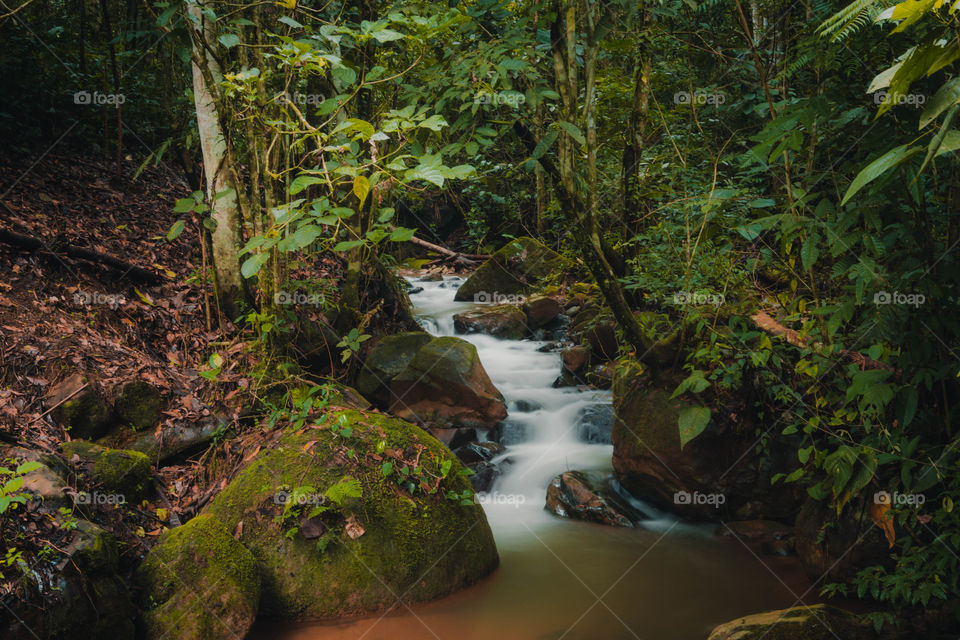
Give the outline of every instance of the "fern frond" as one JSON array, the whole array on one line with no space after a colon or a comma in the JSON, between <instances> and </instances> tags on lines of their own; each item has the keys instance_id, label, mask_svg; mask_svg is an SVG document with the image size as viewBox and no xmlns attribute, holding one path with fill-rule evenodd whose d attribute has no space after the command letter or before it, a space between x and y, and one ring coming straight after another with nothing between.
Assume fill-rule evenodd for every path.
<instances>
[{"instance_id":1,"label":"fern frond","mask_svg":"<svg viewBox=\"0 0 960 640\"><path fill-rule=\"evenodd\" d=\"M827 37L836 42L840 42L856 32L869 22L873 21L882 11L893 4L890 0L855 0L848 5L828 18L818 27L817 32L821 37Z\"/></svg>"}]
</instances>

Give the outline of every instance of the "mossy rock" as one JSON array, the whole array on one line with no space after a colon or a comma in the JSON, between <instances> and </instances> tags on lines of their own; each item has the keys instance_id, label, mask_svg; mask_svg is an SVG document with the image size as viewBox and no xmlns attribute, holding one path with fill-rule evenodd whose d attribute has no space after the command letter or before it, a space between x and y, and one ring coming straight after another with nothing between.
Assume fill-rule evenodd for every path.
<instances>
[{"instance_id":1,"label":"mossy rock","mask_svg":"<svg viewBox=\"0 0 960 640\"><path fill-rule=\"evenodd\" d=\"M382 338L374 347L365 360L360 374L356 382L357 390L367 398L387 404L389 381L405 369L420 348L432 340L433 336L424 332L406 332Z\"/></svg>"},{"instance_id":2,"label":"mossy rock","mask_svg":"<svg viewBox=\"0 0 960 640\"><path fill-rule=\"evenodd\" d=\"M69 431L72 437L83 438L98 438L109 430L113 421L113 411L101 394L96 381L78 374L73 374L55 386L50 392L47 398L48 405L54 408L53 417Z\"/></svg>"},{"instance_id":3,"label":"mossy rock","mask_svg":"<svg viewBox=\"0 0 960 640\"><path fill-rule=\"evenodd\" d=\"M454 299L458 301L476 301L478 295L511 294L529 293L538 288L547 276L558 275L571 267L570 261L538 241L528 237L521 237L513 240L492 255L489 259L476 269L458 289Z\"/></svg>"},{"instance_id":4,"label":"mossy rock","mask_svg":"<svg viewBox=\"0 0 960 640\"><path fill-rule=\"evenodd\" d=\"M461 334L481 333L504 339L520 340L527 334L527 317L520 307L513 305L497 305L487 308L482 308L455 314L453 317L455 330Z\"/></svg>"},{"instance_id":5,"label":"mossy rock","mask_svg":"<svg viewBox=\"0 0 960 640\"><path fill-rule=\"evenodd\" d=\"M166 531L138 569L136 579L142 590L143 625L147 639L175 638L189 640L207 640L244 637L252 626L258 611L261 587L260 571L252 554L212 515L201 514L180 527Z\"/></svg>"},{"instance_id":6,"label":"mossy rock","mask_svg":"<svg viewBox=\"0 0 960 640\"><path fill-rule=\"evenodd\" d=\"M62 451L69 460L75 454L83 461L93 463L92 476L95 481L100 483L109 491L123 495L126 501L135 502L148 496L153 487L153 481L150 459L142 452L131 450L106 448L83 440L75 440L62 444Z\"/></svg>"},{"instance_id":7,"label":"mossy rock","mask_svg":"<svg viewBox=\"0 0 960 640\"><path fill-rule=\"evenodd\" d=\"M463 467L445 446L418 427L388 416L350 410L327 416L326 422L353 430L348 436L337 435L327 428L285 431L273 448L261 451L204 510L229 529L239 531L239 539L257 558L263 580L261 613L287 618L329 618L390 608L401 594L405 602L425 601L444 596L474 583L498 566L498 553L482 507L444 498L444 494L471 489L468 480L459 474ZM285 524L277 520L283 509L276 497L280 492L307 485L322 493L348 476L359 482L362 495L322 515L324 527L335 538L322 551L314 536L306 539L304 514ZM421 447L420 464L431 473L439 474L440 465L449 464L449 473L440 483L437 494L409 493L398 482L401 460L390 455L399 451L408 460L416 455L416 447ZM343 533L347 523L353 521L365 530L360 536ZM384 458L395 464L395 470L385 477L382 468Z\"/></svg>"},{"instance_id":8,"label":"mossy rock","mask_svg":"<svg viewBox=\"0 0 960 640\"><path fill-rule=\"evenodd\" d=\"M73 563L84 574L112 575L118 571L119 554L116 542L112 536L100 527L85 520L79 520L67 549Z\"/></svg>"},{"instance_id":9,"label":"mossy rock","mask_svg":"<svg viewBox=\"0 0 960 640\"><path fill-rule=\"evenodd\" d=\"M854 614L841 609L821 604L753 614L718 626L711 633L708 640L796 640L864 640L877 637L872 629Z\"/></svg>"},{"instance_id":10,"label":"mossy rock","mask_svg":"<svg viewBox=\"0 0 960 640\"><path fill-rule=\"evenodd\" d=\"M116 411L122 422L136 430L150 429L160 422L162 416L163 398L160 390L145 381L137 380L125 384L121 389L116 404Z\"/></svg>"}]
</instances>

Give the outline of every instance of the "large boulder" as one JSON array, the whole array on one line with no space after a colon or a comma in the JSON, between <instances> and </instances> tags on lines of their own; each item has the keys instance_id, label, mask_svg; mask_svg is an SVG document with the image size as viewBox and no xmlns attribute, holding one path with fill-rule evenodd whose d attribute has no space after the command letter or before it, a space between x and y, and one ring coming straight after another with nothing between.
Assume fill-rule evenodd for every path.
<instances>
[{"instance_id":1,"label":"large boulder","mask_svg":"<svg viewBox=\"0 0 960 640\"><path fill-rule=\"evenodd\" d=\"M570 262L538 241L528 237L521 237L513 240L496 252L474 272L457 290L455 300L484 302L492 300L497 296L527 293L534 289L541 280L551 275L558 274L570 266Z\"/></svg>"},{"instance_id":2,"label":"large boulder","mask_svg":"<svg viewBox=\"0 0 960 640\"><path fill-rule=\"evenodd\" d=\"M773 509L766 517L791 518L795 503L783 496L772 497L769 479L750 464L742 462L755 437L752 426L748 429L740 416L735 423L726 407L714 405L710 422L702 433L682 447L678 427L680 412L694 404L681 397L671 398L679 379L653 381L645 372L644 367L635 361L624 361L616 367L613 385L615 417L611 439L613 446L613 465L618 481L632 494L655 505L687 516L712 519L735 513L750 500L763 501ZM738 517L759 517L756 513L739 513ZM773 489L778 492L784 491L782 484Z\"/></svg>"},{"instance_id":3,"label":"large boulder","mask_svg":"<svg viewBox=\"0 0 960 640\"><path fill-rule=\"evenodd\" d=\"M205 509L254 555L262 577L260 612L286 618L327 618L369 612L393 607L401 593L406 603L438 598L475 583L498 566L498 554L483 509L469 498L470 485L459 462L444 445L415 425L379 414L349 410L328 414L311 428L279 431L271 446L262 450Z\"/></svg>"},{"instance_id":4,"label":"large boulder","mask_svg":"<svg viewBox=\"0 0 960 640\"><path fill-rule=\"evenodd\" d=\"M514 305L498 305L490 307L472 310L456 314L453 317L455 330L461 334L481 333L505 339L519 340L525 336L527 331L527 318L521 309Z\"/></svg>"},{"instance_id":5,"label":"large boulder","mask_svg":"<svg viewBox=\"0 0 960 640\"><path fill-rule=\"evenodd\" d=\"M474 345L455 337L434 337L424 333L406 333L386 337L379 342L367 358L357 384L359 390L379 406L406 420L434 428L457 427L491 428L506 416L506 406L502 396L492 383L482 365Z\"/></svg>"},{"instance_id":6,"label":"large boulder","mask_svg":"<svg viewBox=\"0 0 960 640\"><path fill-rule=\"evenodd\" d=\"M165 532L137 570L137 582L141 589L141 604L146 639L177 638L187 640L206 640L243 638L252 626L258 612L261 584L259 568L253 554L230 534L217 519L208 514L201 514L183 525Z\"/></svg>"},{"instance_id":7,"label":"large boulder","mask_svg":"<svg viewBox=\"0 0 960 640\"><path fill-rule=\"evenodd\" d=\"M536 330L546 325L558 317L562 310L562 306L558 300L552 297L539 295L528 298L523 305L523 310L527 317L527 324L531 330Z\"/></svg>"},{"instance_id":8,"label":"large boulder","mask_svg":"<svg viewBox=\"0 0 960 640\"><path fill-rule=\"evenodd\" d=\"M718 626L711 632L708 640L807 640L864 640L877 637L871 627L855 615L844 610L821 604L752 614Z\"/></svg>"}]
</instances>

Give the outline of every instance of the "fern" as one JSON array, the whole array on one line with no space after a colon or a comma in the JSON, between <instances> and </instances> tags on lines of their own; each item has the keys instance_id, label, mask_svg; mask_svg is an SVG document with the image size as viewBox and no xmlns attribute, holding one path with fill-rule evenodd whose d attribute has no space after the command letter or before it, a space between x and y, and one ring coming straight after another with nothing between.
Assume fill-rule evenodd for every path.
<instances>
[{"instance_id":1,"label":"fern","mask_svg":"<svg viewBox=\"0 0 960 640\"><path fill-rule=\"evenodd\" d=\"M829 38L834 42L841 42L858 31L866 24L873 21L879 13L892 4L889 0L854 0L854 1L824 21L817 30L818 35Z\"/></svg>"}]
</instances>

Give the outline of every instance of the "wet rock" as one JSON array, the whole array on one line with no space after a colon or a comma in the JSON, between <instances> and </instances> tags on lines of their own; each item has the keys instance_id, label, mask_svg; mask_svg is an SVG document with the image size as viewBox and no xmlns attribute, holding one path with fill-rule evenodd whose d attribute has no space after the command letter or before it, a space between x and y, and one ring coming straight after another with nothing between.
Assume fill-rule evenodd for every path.
<instances>
[{"instance_id":1,"label":"wet rock","mask_svg":"<svg viewBox=\"0 0 960 640\"><path fill-rule=\"evenodd\" d=\"M523 306L523 310L526 315L527 320L527 324L532 330L541 328L557 318L562 309L560 303L554 298L543 296L534 296L526 300Z\"/></svg>"},{"instance_id":2,"label":"wet rock","mask_svg":"<svg viewBox=\"0 0 960 640\"><path fill-rule=\"evenodd\" d=\"M821 604L809 606L802 606L789 609L770 611L746 616L719 626L712 631L708 640L759 640L763 638L770 640L864 640L877 637L871 627L856 615L841 609Z\"/></svg>"},{"instance_id":3,"label":"wet rock","mask_svg":"<svg viewBox=\"0 0 960 640\"><path fill-rule=\"evenodd\" d=\"M407 294L409 295L413 295L421 293L424 291L424 287L414 286L410 286L407 290Z\"/></svg>"},{"instance_id":4,"label":"wet rock","mask_svg":"<svg viewBox=\"0 0 960 640\"><path fill-rule=\"evenodd\" d=\"M146 639L179 638L191 640L210 640L244 637L252 626L258 610L261 588L261 578L256 557L210 514L202 514L186 523L163 534L137 571L137 581L142 590L143 619Z\"/></svg>"},{"instance_id":5,"label":"wet rock","mask_svg":"<svg viewBox=\"0 0 960 640\"><path fill-rule=\"evenodd\" d=\"M612 318L603 318L586 331L585 337L590 346L593 356L602 361L612 361L617 359L619 351L619 344L616 332L616 324Z\"/></svg>"},{"instance_id":6,"label":"wet rock","mask_svg":"<svg viewBox=\"0 0 960 640\"><path fill-rule=\"evenodd\" d=\"M614 410L612 405L606 404L597 404L584 407L578 415L576 425L578 440L594 444L610 444L614 420Z\"/></svg>"},{"instance_id":7,"label":"wet rock","mask_svg":"<svg viewBox=\"0 0 960 640\"><path fill-rule=\"evenodd\" d=\"M106 401L98 383L95 379L78 374L74 374L54 386L45 397L45 406L53 409L51 413L54 419L65 427L73 438L96 438L105 434L112 425L112 410Z\"/></svg>"},{"instance_id":8,"label":"wet rock","mask_svg":"<svg viewBox=\"0 0 960 640\"><path fill-rule=\"evenodd\" d=\"M136 451L105 448L86 441L76 440L61 444L63 453L68 460L75 456L89 468L94 481L102 484L106 491L122 495L126 502L136 502L149 496L154 487L150 460L143 453Z\"/></svg>"},{"instance_id":9,"label":"wet rock","mask_svg":"<svg viewBox=\"0 0 960 640\"><path fill-rule=\"evenodd\" d=\"M441 272L437 271L437 272L428 273L420 277L419 280L421 282L438 282L444 280Z\"/></svg>"},{"instance_id":10,"label":"wet rock","mask_svg":"<svg viewBox=\"0 0 960 640\"><path fill-rule=\"evenodd\" d=\"M489 491L498 477L503 474L512 463L511 458L506 458L497 463L489 462L479 462L469 468L474 471L474 475L470 476L469 479L475 493L484 493Z\"/></svg>"},{"instance_id":11,"label":"wet rock","mask_svg":"<svg viewBox=\"0 0 960 640\"><path fill-rule=\"evenodd\" d=\"M391 380L405 370L421 347L432 341L434 337L424 332L408 332L385 337L378 342L365 360L356 384L358 391L382 408L389 404L390 397L388 384Z\"/></svg>"},{"instance_id":12,"label":"wet rock","mask_svg":"<svg viewBox=\"0 0 960 640\"><path fill-rule=\"evenodd\" d=\"M445 446L417 426L384 415L347 410L331 416L329 420L352 427L351 444L357 444L357 460L328 454L342 444L342 438L329 430L282 430L278 438L259 452L204 509L254 555L262 578L259 611L265 615L289 619L330 618L387 609L396 605L399 592L409 603L433 600L473 584L496 568L499 556L483 509L478 505L462 505L441 495L445 492L463 492L471 485L461 474L462 465ZM323 522L344 532L338 542L323 550L300 534L287 535L291 524L277 521L284 508L274 498L285 487L311 486L322 493L348 476L352 476L362 488L360 495L323 514ZM381 462L368 456L380 440L386 440L386 451L400 451L412 457L416 447L424 447L420 460L431 474L438 474L443 463L452 465L439 494L400 492L397 477L383 475Z\"/></svg>"},{"instance_id":13,"label":"wet rock","mask_svg":"<svg viewBox=\"0 0 960 640\"><path fill-rule=\"evenodd\" d=\"M526 427L527 425L521 422L508 420L500 423L491 431L488 437L492 440L506 446L522 443L527 440Z\"/></svg>"},{"instance_id":14,"label":"wet rock","mask_svg":"<svg viewBox=\"0 0 960 640\"><path fill-rule=\"evenodd\" d=\"M161 421L163 405L163 398L160 390L147 382L140 380L136 380L124 384L119 393L115 408L120 421L134 430L144 430L155 426Z\"/></svg>"},{"instance_id":15,"label":"wet rock","mask_svg":"<svg viewBox=\"0 0 960 640\"><path fill-rule=\"evenodd\" d=\"M438 286L438 288L449 289L455 289L459 288L462 284L462 280L458 278L454 279L450 279L445 281Z\"/></svg>"},{"instance_id":16,"label":"wet rock","mask_svg":"<svg viewBox=\"0 0 960 640\"><path fill-rule=\"evenodd\" d=\"M564 369L572 373L577 373L584 369L588 362L590 357L590 351L587 347L581 346L573 346L567 348L562 351L561 356L562 362Z\"/></svg>"},{"instance_id":17,"label":"wet rock","mask_svg":"<svg viewBox=\"0 0 960 640\"><path fill-rule=\"evenodd\" d=\"M136 611L129 597L129 590L117 573L119 555L115 539L100 527L81 519L71 534L69 542L62 547L67 557L57 567L28 572L21 578L22 598L6 599L4 605L12 608L15 618L5 615L0 617L0 636L7 640L34 640L38 637L55 639L108 637L117 640L133 640L135 633L134 623Z\"/></svg>"},{"instance_id":18,"label":"wet rock","mask_svg":"<svg viewBox=\"0 0 960 640\"><path fill-rule=\"evenodd\" d=\"M429 430L431 434L452 450L454 450L473 441L478 441L478 434L476 429L472 428L438 428Z\"/></svg>"},{"instance_id":19,"label":"wet rock","mask_svg":"<svg viewBox=\"0 0 960 640\"><path fill-rule=\"evenodd\" d=\"M485 442L471 442L456 449L453 452L464 464L469 465L480 462L489 461L499 454L503 453L505 449L502 444L490 441Z\"/></svg>"},{"instance_id":20,"label":"wet rock","mask_svg":"<svg viewBox=\"0 0 960 640\"><path fill-rule=\"evenodd\" d=\"M505 339L519 340L525 336L527 331L526 322L526 317L519 307L512 305L497 305L491 307L473 310L453 315L455 331L461 334L481 333Z\"/></svg>"},{"instance_id":21,"label":"wet rock","mask_svg":"<svg viewBox=\"0 0 960 640\"><path fill-rule=\"evenodd\" d=\"M470 275L458 290L454 300L461 301L474 301L477 295L484 294L491 296L495 294L505 295L526 293L533 289L544 277L561 272L570 265L569 261L538 241L528 237L521 237L513 240L496 252Z\"/></svg>"},{"instance_id":22,"label":"wet rock","mask_svg":"<svg viewBox=\"0 0 960 640\"><path fill-rule=\"evenodd\" d=\"M440 337L432 339L418 350L403 371L392 377L389 384L390 400L389 409L394 415L419 424L435 427L457 426L464 427L490 428L506 416L506 406L503 397L490 380L480 361L475 345L455 337Z\"/></svg>"},{"instance_id":23,"label":"wet rock","mask_svg":"<svg viewBox=\"0 0 960 640\"><path fill-rule=\"evenodd\" d=\"M541 346L536 349L537 352L546 353L551 353L561 351L565 348L562 343L558 342L549 342Z\"/></svg>"},{"instance_id":24,"label":"wet rock","mask_svg":"<svg viewBox=\"0 0 960 640\"><path fill-rule=\"evenodd\" d=\"M520 399L512 403L512 410L519 412L533 412L542 409L542 405L536 402L527 400Z\"/></svg>"},{"instance_id":25,"label":"wet rock","mask_svg":"<svg viewBox=\"0 0 960 640\"><path fill-rule=\"evenodd\" d=\"M609 475L579 471L568 471L554 478L547 490L546 503L545 508L558 516L600 523L612 526L633 527L634 523L628 515L630 509L621 502L609 486Z\"/></svg>"}]
</instances>

